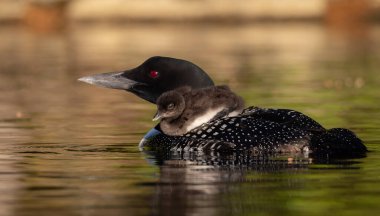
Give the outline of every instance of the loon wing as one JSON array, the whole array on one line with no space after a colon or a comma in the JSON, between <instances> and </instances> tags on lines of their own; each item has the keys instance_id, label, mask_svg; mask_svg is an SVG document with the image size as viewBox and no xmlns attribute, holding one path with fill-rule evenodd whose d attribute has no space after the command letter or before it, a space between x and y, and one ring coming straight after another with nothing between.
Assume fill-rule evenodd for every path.
<instances>
[{"instance_id":1,"label":"loon wing","mask_svg":"<svg viewBox=\"0 0 380 216\"><path fill-rule=\"evenodd\" d=\"M296 111L283 109L265 109L254 107L249 107L243 111L240 115L232 117L228 116L205 123L198 127L181 136L168 136L164 134L160 134L151 139L146 145L158 149L162 148L172 151L214 151L221 152L248 151L259 154L266 153L300 152L313 154L348 155L362 154L367 151L361 140L352 132L346 129L331 129L327 130L311 118L303 114Z\"/></svg>"},{"instance_id":2,"label":"loon wing","mask_svg":"<svg viewBox=\"0 0 380 216\"><path fill-rule=\"evenodd\" d=\"M317 122L311 118L297 111L288 109L275 109L265 108L253 107L249 107L244 110L242 114L252 117L252 118L261 119L285 125L289 127L300 128L300 129L315 132L324 132L327 130Z\"/></svg>"},{"instance_id":3,"label":"loon wing","mask_svg":"<svg viewBox=\"0 0 380 216\"><path fill-rule=\"evenodd\" d=\"M310 132L291 127L286 125L260 118L256 118L245 113L240 115L232 117L224 117L205 123L182 136L174 137L161 134L152 139L149 146L170 148L171 150L182 151L218 151L247 150L260 153L266 152L300 151L310 142ZM289 149L289 145L294 148Z\"/></svg>"}]
</instances>

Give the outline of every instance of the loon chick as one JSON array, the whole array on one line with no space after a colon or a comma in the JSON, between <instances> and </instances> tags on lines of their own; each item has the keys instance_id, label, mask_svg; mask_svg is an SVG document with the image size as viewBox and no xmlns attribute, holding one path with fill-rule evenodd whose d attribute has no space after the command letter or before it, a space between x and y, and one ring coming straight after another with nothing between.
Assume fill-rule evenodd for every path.
<instances>
[{"instance_id":1,"label":"loon chick","mask_svg":"<svg viewBox=\"0 0 380 216\"><path fill-rule=\"evenodd\" d=\"M233 151L244 149L262 150L268 152L285 151L290 148L283 147L294 147L304 149L308 149L315 154L361 155L366 153L367 149L361 140L350 130L337 128L326 129L309 117L294 110L280 109L270 109L253 107L245 110L237 116L220 118L206 123L200 127L195 128L182 136L168 136L161 133L158 125L146 134L140 144L146 143L152 146L166 146L173 149L211 149ZM107 88L121 89L131 92L150 102L155 103L160 95L168 91L184 86L189 86L196 89L215 85L210 77L198 66L188 61L174 58L156 56L148 59L136 68L119 72L106 73L83 77L78 80Z\"/></svg>"},{"instance_id":2,"label":"loon chick","mask_svg":"<svg viewBox=\"0 0 380 216\"><path fill-rule=\"evenodd\" d=\"M160 126L161 130L167 135L174 136L180 136L197 127L204 123L208 122L211 120L226 116L235 116L240 113L244 108L244 100L231 91L229 87L224 85L191 90L191 87L187 86L163 93L157 100L157 114L153 120L157 120L161 119Z\"/></svg>"}]
</instances>

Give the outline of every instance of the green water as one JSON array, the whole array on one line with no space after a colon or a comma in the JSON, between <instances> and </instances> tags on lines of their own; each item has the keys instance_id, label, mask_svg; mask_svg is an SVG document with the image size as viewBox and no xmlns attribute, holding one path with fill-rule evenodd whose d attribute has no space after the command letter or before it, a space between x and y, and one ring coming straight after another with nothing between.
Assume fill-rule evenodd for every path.
<instances>
[{"instance_id":1,"label":"green water","mask_svg":"<svg viewBox=\"0 0 380 216\"><path fill-rule=\"evenodd\" d=\"M68 27L64 32L40 33L18 26L0 26L0 193L0 215L293 215L376 215L380 213L380 129L379 125L380 93L380 26L369 26L360 34L348 31L335 31L318 24L294 24L223 26L128 25L91 25L77 24ZM194 161L170 160L158 165L157 158L139 151L137 145L141 138L155 124L151 121L156 107L129 93L90 86L76 81L80 76L135 67L147 58L155 55L169 56L191 60L204 68L218 84L227 84L245 99L247 104L265 107L295 109L311 116L327 128L340 127L350 128L362 138L370 151L365 158L341 161L327 164L301 160L289 163L286 155L269 164L257 162L248 166L216 166Z\"/></svg>"}]
</instances>

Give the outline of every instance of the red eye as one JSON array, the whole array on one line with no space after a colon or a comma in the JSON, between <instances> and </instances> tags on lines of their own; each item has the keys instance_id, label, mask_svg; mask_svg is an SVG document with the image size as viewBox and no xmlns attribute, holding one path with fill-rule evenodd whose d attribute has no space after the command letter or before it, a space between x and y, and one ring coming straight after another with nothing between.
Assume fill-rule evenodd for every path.
<instances>
[{"instance_id":1,"label":"red eye","mask_svg":"<svg viewBox=\"0 0 380 216\"><path fill-rule=\"evenodd\" d=\"M154 70L150 71L150 77L153 78L157 78L159 76L159 72Z\"/></svg>"}]
</instances>

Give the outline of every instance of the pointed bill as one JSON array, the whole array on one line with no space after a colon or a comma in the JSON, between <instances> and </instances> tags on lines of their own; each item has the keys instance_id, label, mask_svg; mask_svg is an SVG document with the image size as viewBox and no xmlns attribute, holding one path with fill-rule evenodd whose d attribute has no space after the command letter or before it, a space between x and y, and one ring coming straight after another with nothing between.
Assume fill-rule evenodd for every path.
<instances>
[{"instance_id":1,"label":"pointed bill","mask_svg":"<svg viewBox=\"0 0 380 216\"><path fill-rule=\"evenodd\" d=\"M157 112L152 120L153 121L157 121L161 119L163 117L158 113L160 112Z\"/></svg>"},{"instance_id":2,"label":"pointed bill","mask_svg":"<svg viewBox=\"0 0 380 216\"><path fill-rule=\"evenodd\" d=\"M79 78L78 81L81 81L86 83L103 87L107 88L118 89L128 90L132 88L134 85L139 84L139 83L133 80L126 78L121 75L125 72L108 72L110 73L105 73L87 76Z\"/></svg>"}]
</instances>

